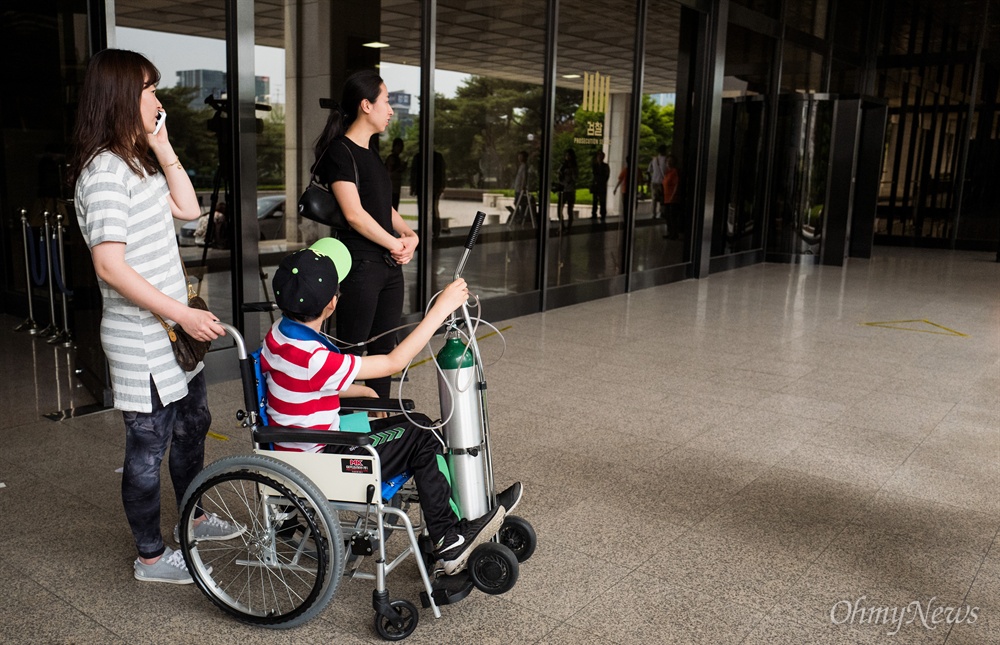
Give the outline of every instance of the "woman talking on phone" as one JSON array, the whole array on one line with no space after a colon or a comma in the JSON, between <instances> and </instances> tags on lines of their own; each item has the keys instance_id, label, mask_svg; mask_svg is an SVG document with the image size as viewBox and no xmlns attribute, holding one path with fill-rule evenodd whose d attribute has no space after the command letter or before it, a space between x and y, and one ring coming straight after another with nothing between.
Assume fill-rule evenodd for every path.
<instances>
[{"instance_id":1,"label":"woman talking on phone","mask_svg":"<svg viewBox=\"0 0 1000 645\"><path fill-rule=\"evenodd\" d=\"M154 315L182 326L195 340L213 340L225 333L214 313L187 307L187 286L173 227L173 219L196 220L201 210L190 179L169 141L165 114L155 92L160 74L149 60L136 52L108 49L96 53L89 63L80 94L69 177L75 184L75 207L80 227L91 254L103 300L100 339L109 364L115 408L124 412L125 450L121 489L123 504L138 553L133 567L136 580L180 584L193 583L181 553L164 545L160 523L160 466L169 446L169 469L177 504L204 463L204 442L211 423L202 364L187 373L176 363L168 335ZM244 530L214 516L201 515L193 534L198 539L228 539Z\"/></svg>"},{"instance_id":2,"label":"woman talking on phone","mask_svg":"<svg viewBox=\"0 0 1000 645\"><path fill-rule=\"evenodd\" d=\"M374 137L385 130L393 113L385 84L375 70L362 70L351 75L345 82L340 104L332 109L324 129L315 146L316 161L314 174L323 184L330 185L351 229L337 233L339 238L351 252L353 264L350 272L341 284L341 296L338 302L336 322L338 339L349 344L361 343L371 338L385 334L365 346L346 349L352 353L388 354L396 344L395 333L386 333L400 325L404 295L402 265L411 261L419 239L392 205L392 185L389 174L371 143ZM389 398L391 379L387 377L366 382L380 397Z\"/></svg>"}]
</instances>

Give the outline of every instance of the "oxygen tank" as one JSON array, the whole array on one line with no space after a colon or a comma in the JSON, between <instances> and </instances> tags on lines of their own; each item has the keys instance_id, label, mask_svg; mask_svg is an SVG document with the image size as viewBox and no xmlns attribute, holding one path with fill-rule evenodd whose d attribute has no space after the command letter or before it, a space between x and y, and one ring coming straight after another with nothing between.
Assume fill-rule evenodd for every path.
<instances>
[{"instance_id":1,"label":"oxygen tank","mask_svg":"<svg viewBox=\"0 0 1000 645\"><path fill-rule=\"evenodd\" d=\"M454 410L443 430L448 449L446 457L451 474L452 496L465 519L478 518L489 510L487 495L483 447L482 408L477 367L472 351L467 349L465 341L457 335L446 337L445 345L435 357L442 372L438 374L439 398L443 417L447 417L452 408L452 398L454 394Z\"/></svg>"}]
</instances>

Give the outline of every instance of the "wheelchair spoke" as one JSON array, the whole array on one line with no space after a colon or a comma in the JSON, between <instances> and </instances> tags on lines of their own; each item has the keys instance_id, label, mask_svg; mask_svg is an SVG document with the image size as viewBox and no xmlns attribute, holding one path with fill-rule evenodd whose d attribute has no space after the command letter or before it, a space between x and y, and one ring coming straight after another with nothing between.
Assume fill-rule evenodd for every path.
<instances>
[{"instance_id":1,"label":"wheelchair spoke","mask_svg":"<svg viewBox=\"0 0 1000 645\"><path fill-rule=\"evenodd\" d=\"M319 611L318 603L325 604L336 588L343 565L343 547L339 524L335 522L325 499L309 480L298 481L295 470L268 457L252 456L249 460L262 466L255 468L218 466L218 472L199 477L185 498L182 514L183 526L189 529L196 509L215 513L226 520L246 527L240 535L226 541L192 540L186 548L198 586L221 608L245 621L282 626L297 624ZM202 473L216 467L217 462Z\"/></svg>"}]
</instances>

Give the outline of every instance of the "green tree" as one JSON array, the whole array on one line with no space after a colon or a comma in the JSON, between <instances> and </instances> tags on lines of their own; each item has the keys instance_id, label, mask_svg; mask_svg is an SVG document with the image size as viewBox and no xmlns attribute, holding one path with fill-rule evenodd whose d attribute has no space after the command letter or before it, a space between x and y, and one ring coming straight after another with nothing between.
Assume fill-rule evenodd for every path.
<instances>
[{"instance_id":1,"label":"green tree","mask_svg":"<svg viewBox=\"0 0 1000 645\"><path fill-rule=\"evenodd\" d=\"M436 97L435 148L444 155L448 172L448 185L494 188L508 188L512 185L517 165L517 151L533 147L529 135L536 136L541 130L542 87L536 85L481 76L471 76L458 89L454 98Z\"/></svg>"},{"instance_id":2,"label":"green tree","mask_svg":"<svg viewBox=\"0 0 1000 645\"><path fill-rule=\"evenodd\" d=\"M641 112L641 119L639 131L639 168L645 169L651 160L657 153L658 145L666 145L669 155L672 150L673 144L674 118L675 110L672 104L660 107L649 95L644 95L642 99Z\"/></svg>"},{"instance_id":3,"label":"green tree","mask_svg":"<svg viewBox=\"0 0 1000 645\"><path fill-rule=\"evenodd\" d=\"M218 155L215 134L208 130L207 122L214 112L210 107L192 108L191 103L197 94L197 88L179 86L170 88L157 88L157 96L169 116L166 126L169 132L172 145L180 160L189 173L196 188L204 188L211 187L215 169L218 163Z\"/></svg>"}]
</instances>

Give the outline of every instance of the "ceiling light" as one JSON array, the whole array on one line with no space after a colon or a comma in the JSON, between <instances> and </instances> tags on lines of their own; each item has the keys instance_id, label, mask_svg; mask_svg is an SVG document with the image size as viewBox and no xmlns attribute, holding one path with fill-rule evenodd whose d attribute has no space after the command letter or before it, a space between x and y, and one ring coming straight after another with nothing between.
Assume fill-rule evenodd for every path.
<instances>
[{"instance_id":1,"label":"ceiling light","mask_svg":"<svg viewBox=\"0 0 1000 645\"><path fill-rule=\"evenodd\" d=\"M365 43L361 46L365 47L378 49L382 48L386 48L391 45L377 41L373 41L368 43Z\"/></svg>"},{"instance_id":2,"label":"ceiling light","mask_svg":"<svg viewBox=\"0 0 1000 645\"><path fill-rule=\"evenodd\" d=\"M578 74L564 74L562 77L566 79L574 79L582 77Z\"/></svg>"}]
</instances>

